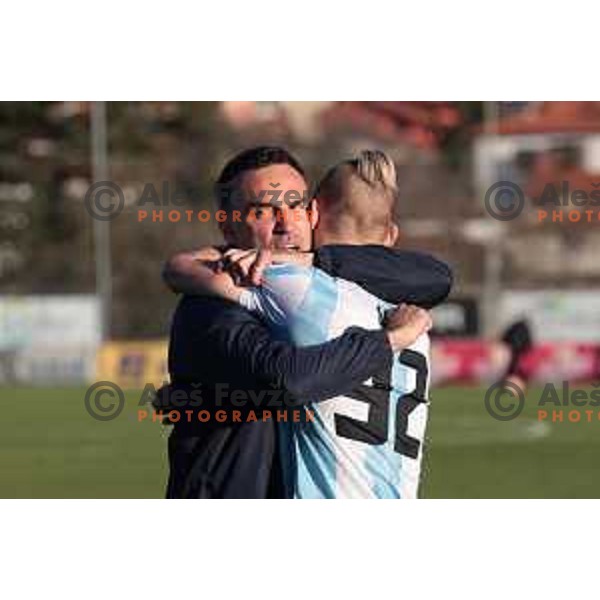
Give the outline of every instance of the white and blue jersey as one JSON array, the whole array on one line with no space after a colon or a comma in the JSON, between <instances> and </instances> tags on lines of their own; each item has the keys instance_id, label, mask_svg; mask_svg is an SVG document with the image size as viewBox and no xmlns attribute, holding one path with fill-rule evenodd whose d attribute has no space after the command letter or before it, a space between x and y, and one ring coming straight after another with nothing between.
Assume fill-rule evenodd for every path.
<instances>
[{"instance_id":1,"label":"white and blue jersey","mask_svg":"<svg viewBox=\"0 0 600 600\"><path fill-rule=\"evenodd\" d=\"M315 418L292 423L279 423L282 433L282 461L285 480L296 498L417 498L424 438L428 412L429 362L429 338L425 333L410 347L394 355L392 361L357 389L345 395L307 405ZM289 340L300 346L319 344L340 336L349 326L360 326L366 329L380 329L383 316L392 306L348 281L330 276L321 270L288 264L272 266L265 270L262 287L245 291L240 299L241 304L264 317L274 329L278 337Z\"/></svg>"}]
</instances>

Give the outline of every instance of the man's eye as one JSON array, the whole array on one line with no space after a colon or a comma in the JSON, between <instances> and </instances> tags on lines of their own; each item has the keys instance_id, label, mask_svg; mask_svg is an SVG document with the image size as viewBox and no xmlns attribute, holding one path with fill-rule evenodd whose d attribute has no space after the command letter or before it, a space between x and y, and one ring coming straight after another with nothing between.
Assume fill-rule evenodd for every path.
<instances>
[{"instance_id":1,"label":"man's eye","mask_svg":"<svg viewBox=\"0 0 600 600\"><path fill-rule=\"evenodd\" d=\"M254 217L258 219L271 217L270 216L272 211L270 207L262 207L258 208L253 208L251 211Z\"/></svg>"},{"instance_id":2,"label":"man's eye","mask_svg":"<svg viewBox=\"0 0 600 600\"><path fill-rule=\"evenodd\" d=\"M299 201L291 203L288 205L290 210L294 211L307 209L307 206L303 201L299 200Z\"/></svg>"}]
</instances>

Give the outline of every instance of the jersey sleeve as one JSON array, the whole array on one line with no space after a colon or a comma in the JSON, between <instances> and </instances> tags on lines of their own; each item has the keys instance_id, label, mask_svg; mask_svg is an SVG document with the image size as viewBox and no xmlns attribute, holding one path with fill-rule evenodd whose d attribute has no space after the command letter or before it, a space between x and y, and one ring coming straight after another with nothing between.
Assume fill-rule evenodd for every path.
<instances>
[{"instance_id":1,"label":"jersey sleeve","mask_svg":"<svg viewBox=\"0 0 600 600\"><path fill-rule=\"evenodd\" d=\"M405 250L375 245L324 245L316 251L314 265L332 276L354 282L372 294L393 304L405 302L418 305L424 308L432 308L445 300L450 292L453 280L452 271L448 265L426 253Z\"/></svg>"},{"instance_id":2,"label":"jersey sleeve","mask_svg":"<svg viewBox=\"0 0 600 600\"><path fill-rule=\"evenodd\" d=\"M262 285L244 290L239 299L239 303L248 310L260 316L268 322L277 326L283 326L302 304L307 294L311 284L314 269L291 264L269 266L264 272Z\"/></svg>"}]
</instances>

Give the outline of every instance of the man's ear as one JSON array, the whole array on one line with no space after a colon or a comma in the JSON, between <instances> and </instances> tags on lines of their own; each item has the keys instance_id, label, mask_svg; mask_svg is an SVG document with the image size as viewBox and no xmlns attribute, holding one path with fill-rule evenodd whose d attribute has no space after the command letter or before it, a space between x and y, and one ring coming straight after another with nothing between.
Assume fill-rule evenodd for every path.
<instances>
[{"instance_id":1,"label":"man's ear","mask_svg":"<svg viewBox=\"0 0 600 600\"><path fill-rule=\"evenodd\" d=\"M393 221L388 228L388 232L386 238L385 246L392 247L396 244L399 236L399 228Z\"/></svg>"},{"instance_id":2,"label":"man's ear","mask_svg":"<svg viewBox=\"0 0 600 600\"><path fill-rule=\"evenodd\" d=\"M312 230L314 230L318 224L319 220L318 202L316 198L313 198L310 202L308 206L309 216L309 220Z\"/></svg>"}]
</instances>

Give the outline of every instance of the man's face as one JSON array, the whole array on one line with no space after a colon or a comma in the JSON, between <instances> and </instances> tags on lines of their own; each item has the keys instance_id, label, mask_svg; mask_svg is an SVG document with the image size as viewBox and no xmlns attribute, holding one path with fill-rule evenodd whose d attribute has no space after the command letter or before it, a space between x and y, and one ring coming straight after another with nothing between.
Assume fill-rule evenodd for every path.
<instances>
[{"instance_id":1,"label":"man's face","mask_svg":"<svg viewBox=\"0 0 600 600\"><path fill-rule=\"evenodd\" d=\"M307 184L302 175L289 165L282 164L269 166L247 172L242 175L239 184L241 193L233 209L241 211L241 222L235 222L230 216L224 224L223 232L227 242L241 248L257 247L279 249L296 249L302 251L310 251L312 243L312 230L316 221L316 211L306 211Z\"/></svg>"}]
</instances>

